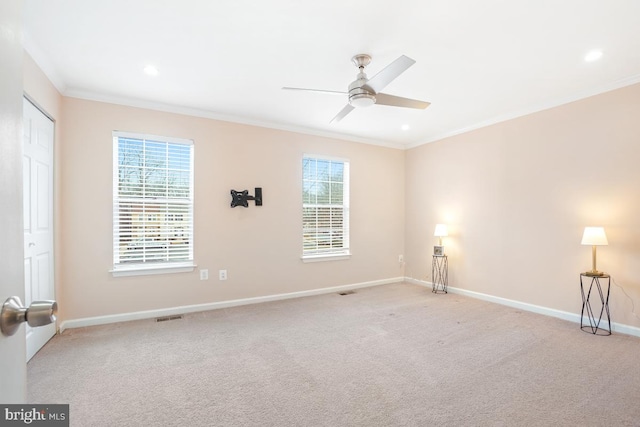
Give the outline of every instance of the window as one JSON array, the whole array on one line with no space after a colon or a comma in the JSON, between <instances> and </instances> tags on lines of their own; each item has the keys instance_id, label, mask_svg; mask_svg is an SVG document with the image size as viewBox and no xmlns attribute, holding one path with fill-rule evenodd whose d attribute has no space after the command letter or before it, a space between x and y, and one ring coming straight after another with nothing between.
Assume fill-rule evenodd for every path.
<instances>
[{"instance_id":1,"label":"window","mask_svg":"<svg viewBox=\"0 0 640 427\"><path fill-rule=\"evenodd\" d=\"M113 132L114 150L113 231L114 274L146 274L193 270L193 141L125 133Z\"/></svg>"},{"instance_id":2,"label":"window","mask_svg":"<svg viewBox=\"0 0 640 427\"><path fill-rule=\"evenodd\" d=\"M323 258L329 256L340 256L349 255L349 162L344 160L325 158L304 155L303 161L303 259Z\"/></svg>"}]
</instances>

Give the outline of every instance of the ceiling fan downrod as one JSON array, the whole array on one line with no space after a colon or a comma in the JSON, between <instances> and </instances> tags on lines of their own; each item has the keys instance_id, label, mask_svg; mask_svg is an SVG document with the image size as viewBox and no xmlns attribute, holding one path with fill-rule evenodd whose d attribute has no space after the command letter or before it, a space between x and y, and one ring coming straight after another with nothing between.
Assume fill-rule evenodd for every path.
<instances>
[{"instance_id":1,"label":"ceiling fan downrod","mask_svg":"<svg viewBox=\"0 0 640 427\"><path fill-rule=\"evenodd\" d=\"M375 94L371 93L362 87L369 81L364 71L365 67L371 63L371 56L364 54L359 54L352 57L352 61L360 71L359 72L356 80L349 85L349 104L354 107L358 108L367 107L375 104L376 102Z\"/></svg>"}]
</instances>

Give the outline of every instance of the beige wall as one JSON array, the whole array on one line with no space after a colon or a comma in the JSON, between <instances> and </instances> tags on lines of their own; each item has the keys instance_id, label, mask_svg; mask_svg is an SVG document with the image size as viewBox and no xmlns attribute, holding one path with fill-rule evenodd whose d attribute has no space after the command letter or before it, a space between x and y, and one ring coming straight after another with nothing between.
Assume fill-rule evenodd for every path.
<instances>
[{"instance_id":1,"label":"beige wall","mask_svg":"<svg viewBox=\"0 0 640 427\"><path fill-rule=\"evenodd\" d=\"M206 303L359 283L404 276L398 257L404 247L404 153L400 150L243 125L65 97L63 101L62 194L62 301L66 308L64 319L71 319ZM112 265L112 130L135 132L195 140L195 259L198 267L210 269L210 280L200 282L198 272L157 276L113 278L109 271ZM301 164L303 152L349 158L351 170L351 260L305 263L301 262ZM230 189L253 191L254 187L263 187L264 206L230 209ZM228 281L218 281L218 269L228 269Z\"/></svg>"},{"instance_id":2,"label":"beige wall","mask_svg":"<svg viewBox=\"0 0 640 427\"><path fill-rule=\"evenodd\" d=\"M610 246L598 248L598 269L610 273L634 300L640 313L640 106L640 85L635 85L418 147L406 151L406 277L429 281L434 228L436 223L443 222L449 224L449 235L444 242L449 258L450 286L574 313L580 313L579 272L590 269L590 247L580 245L583 229L588 225L604 226ZM638 319L632 315L631 303L619 288L612 285L611 308L612 321L640 327Z\"/></svg>"}]
</instances>

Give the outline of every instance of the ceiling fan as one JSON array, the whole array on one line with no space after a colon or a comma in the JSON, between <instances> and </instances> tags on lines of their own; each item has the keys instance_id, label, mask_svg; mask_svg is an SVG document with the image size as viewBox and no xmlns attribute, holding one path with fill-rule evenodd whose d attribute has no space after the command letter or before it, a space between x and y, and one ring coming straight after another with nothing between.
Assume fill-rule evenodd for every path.
<instances>
[{"instance_id":1,"label":"ceiling fan","mask_svg":"<svg viewBox=\"0 0 640 427\"><path fill-rule=\"evenodd\" d=\"M359 71L357 79L350 84L347 92L300 88L284 87L281 89L304 91L333 94L348 95L348 104L330 121L340 121L355 108L366 107L374 104L419 109L426 109L431 103L387 94L379 92L415 63L415 60L403 55L398 58L370 79L368 79L364 71L365 67L371 62L371 56L364 54L359 54L352 57L352 62L358 67Z\"/></svg>"}]
</instances>

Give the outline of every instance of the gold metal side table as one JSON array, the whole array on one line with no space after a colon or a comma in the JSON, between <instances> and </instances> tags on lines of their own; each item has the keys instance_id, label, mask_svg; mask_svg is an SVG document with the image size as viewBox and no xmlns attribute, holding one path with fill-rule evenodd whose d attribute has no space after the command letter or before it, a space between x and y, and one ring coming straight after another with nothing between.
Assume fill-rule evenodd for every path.
<instances>
[{"instance_id":1,"label":"gold metal side table","mask_svg":"<svg viewBox=\"0 0 640 427\"><path fill-rule=\"evenodd\" d=\"M432 292L435 293L443 292L444 293L448 293L447 289L448 283L448 259L447 255L433 255L432 266Z\"/></svg>"},{"instance_id":2,"label":"gold metal side table","mask_svg":"<svg viewBox=\"0 0 640 427\"><path fill-rule=\"evenodd\" d=\"M608 304L610 291L610 275L606 274L599 276L591 276L585 273L580 273L580 282L582 301L581 321L580 326L583 331L591 334L604 336L611 335L611 324L609 308ZM608 330L600 326L604 314ZM592 291L594 295L596 309L595 313L592 303ZM588 324L584 324L585 310ZM606 282L606 294L602 287ZM597 298L599 296L599 305ZM597 310L599 307L599 314Z\"/></svg>"}]
</instances>

